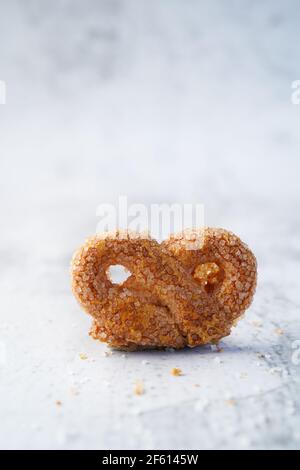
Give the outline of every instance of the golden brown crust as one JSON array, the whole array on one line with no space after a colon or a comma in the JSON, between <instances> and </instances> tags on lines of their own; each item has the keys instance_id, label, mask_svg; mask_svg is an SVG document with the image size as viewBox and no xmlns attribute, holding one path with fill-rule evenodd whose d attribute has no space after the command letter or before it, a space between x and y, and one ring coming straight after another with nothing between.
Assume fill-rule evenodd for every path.
<instances>
[{"instance_id":1,"label":"golden brown crust","mask_svg":"<svg viewBox=\"0 0 300 470\"><path fill-rule=\"evenodd\" d=\"M116 348L128 350L171 347L177 349L186 346L192 347L217 341L230 333L231 328L251 303L256 288L256 261L254 256L245 244L233 234L225 230L206 228L202 230L186 231L180 235L175 235L161 244L150 238L133 233L125 232L91 237L75 254L72 261L72 290L83 309L93 317L92 336ZM121 285L114 284L108 279L107 272L110 265L121 264L131 272L130 277Z\"/></svg>"}]
</instances>

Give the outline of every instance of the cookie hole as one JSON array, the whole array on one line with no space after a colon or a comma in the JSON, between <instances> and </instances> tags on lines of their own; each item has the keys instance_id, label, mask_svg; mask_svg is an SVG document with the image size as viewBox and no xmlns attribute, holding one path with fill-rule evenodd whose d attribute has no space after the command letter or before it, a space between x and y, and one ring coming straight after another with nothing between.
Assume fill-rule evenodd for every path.
<instances>
[{"instance_id":1,"label":"cookie hole","mask_svg":"<svg viewBox=\"0 0 300 470\"><path fill-rule=\"evenodd\" d=\"M194 271L193 276L202 286L203 284L205 289L208 293L212 293L221 281L221 271L219 266L213 262L201 264L196 267Z\"/></svg>"},{"instance_id":2,"label":"cookie hole","mask_svg":"<svg viewBox=\"0 0 300 470\"><path fill-rule=\"evenodd\" d=\"M109 279L113 284L117 284L120 285L122 284L130 277L131 273L130 271L126 269L123 265L111 265L107 270L106 272Z\"/></svg>"}]
</instances>

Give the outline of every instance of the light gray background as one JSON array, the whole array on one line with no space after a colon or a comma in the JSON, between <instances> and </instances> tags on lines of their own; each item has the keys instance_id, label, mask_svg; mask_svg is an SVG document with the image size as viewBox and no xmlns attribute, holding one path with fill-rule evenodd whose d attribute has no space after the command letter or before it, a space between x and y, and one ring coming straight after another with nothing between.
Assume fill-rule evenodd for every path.
<instances>
[{"instance_id":1,"label":"light gray background","mask_svg":"<svg viewBox=\"0 0 300 470\"><path fill-rule=\"evenodd\" d=\"M1 303L0 316L0 448L170 448L174 449L217 448L300 448L300 365L292 362L293 341L300 339L299 312L299 201L300 106L291 105L291 82L299 78L299 2L295 0L200 1L192 0L68 0L42 1L2 0L0 4L0 79L7 83L7 104L0 106L0 190L1 212L0 249ZM102 202L116 202L119 194L127 194L131 202L149 203L176 202L204 203L206 224L232 229L250 244L259 261L259 284L254 304L230 337L222 341L223 353L216 353L209 347L178 352L103 355L106 347L88 337L90 319L80 311L70 292L68 267L73 250L97 227L96 208ZM135 380L144 380L145 394L139 397L133 394ZM184 371L183 377L172 377L169 370L176 365ZM88 360L80 360L79 353L86 353Z\"/></svg>"}]
</instances>

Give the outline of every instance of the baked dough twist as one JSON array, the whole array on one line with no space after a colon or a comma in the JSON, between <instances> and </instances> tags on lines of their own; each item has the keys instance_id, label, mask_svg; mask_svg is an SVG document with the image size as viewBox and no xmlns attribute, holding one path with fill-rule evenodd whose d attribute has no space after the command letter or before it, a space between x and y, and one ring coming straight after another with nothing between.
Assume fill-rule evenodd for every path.
<instances>
[{"instance_id":1,"label":"baked dough twist","mask_svg":"<svg viewBox=\"0 0 300 470\"><path fill-rule=\"evenodd\" d=\"M209 343L216 343L225 336L229 335L232 327L250 305L256 288L257 268L256 259L250 250L237 236L223 229L206 228L202 230L188 230L179 235L174 235L160 244L153 239L135 233L125 232L93 236L75 253L72 262L72 290L83 309L93 317L93 324L90 334L94 338L107 343L114 348L129 350L172 347L178 349L186 346L193 347ZM110 266L115 264L124 266L131 274L123 284L113 284L107 273Z\"/></svg>"}]
</instances>

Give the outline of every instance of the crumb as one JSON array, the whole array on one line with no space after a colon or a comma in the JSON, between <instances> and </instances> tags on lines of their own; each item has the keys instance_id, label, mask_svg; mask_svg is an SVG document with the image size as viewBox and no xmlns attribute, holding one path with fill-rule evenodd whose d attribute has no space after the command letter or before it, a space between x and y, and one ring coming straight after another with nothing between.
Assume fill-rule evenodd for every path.
<instances>
[{"instance_id":1,"label":"crumb","mask_svg":"<svg viewBox=\"0 0 300 470\"><path fill-rule=\"evenodd\" d=\"M220 364L222 363L221 359L218 357L217 356L214 360L215 363Z\"/></svg>"},{"instance_id":2,"label":"crumb","mask_svg":"<svg viewBox=\"0 0 300 470\"><path fill-rule=\"evenodd\" d=\"M82 353L80 353L79 356L81 360L85 360L89 358L88 357L86 354Z\"/></svg>"},{"instance_id":3,"label":"crumb","mask_svg":"<svg viewBox=\"0 0 300 470\"><path fill-rule=\"evenodd\" d=\"M182 372L183 371L179 368L174 367L174 368L171 369L171 375L175 376L179 376L183 375Z\"/></svg>"},{"instance_id":4,"label":"crumb","mask_svg":"<svg viewBox=\"0 0 300 470\"><path fill-rule=\"evenodd\" d=\"M224 348L220 346L218 345L220 344L213 344L210 346L212 351L219 353L223 352L224 350Z\"/></svg>"},{"instance_id":5,"label":"crumb","mask_svg":"<svg viewBox=\"0 0 300 470\"><path fill-rule=\"evenodd\" d=\"M42 428L43 427L39 424L34 423L34 424L31 425L31 428L35 431L40 431Z\"/></svg>"},{"instance_id":6,"label":"crumb","mask_svg":"<svg viewBox=\"0 0 300 470\"><path fill-rule=\"evenodd\" d=\"M256 352L257 357L261 359L265 358L265 355L262 353L258 352L257 354Z\"/></svg>"},{"instance_id":7,"label":"crumb","mask_svg":"<svg viewBox=\"0 0 300 470\"><path fill-rule=\"evenodd\" d=\"M218 344L212 344L211 346L211 350L215 352L220 353L224 351L224 348L222 347Z\"/></svg>"},{"instance_id":8,"label":"crumb","mask_svg":"<svg viewBox=\"0 0 300 470\"><path fill-rule=\"evenodd\" d=\"M80 384L84 384L92 380L91 379L90 377L84 377L80 379L79 382Z\"/></svg>"},{"instance_id":9,"label":"crumb","mask_svg":"<svg viewBox=\"0 0 300 470\"><path fill-rule=\"evenodd\" d=\"M274 367L269 370L269 371L271 374L280 373L282 372L282 368L278 367Z\"/></svg>"},{"instance_id":10,"label":"crumb","mask_svg":"<svg viewBox=\"0 0 300 470\"><path fill-rule=\"evenodd\" d=\"M138 416L142 414L142 410L140 408L134 407L136 408L133 408L131 412L132 412L133 415Z\"/></svg>"},{"instance_id":11,"label":"crumb","mask_svg":"<svg viewBox=\"0 0 300 470\"><path fill-rule=\"evenodd\" d=\"M137 381L135 385L134 391L135 395L143 395L145 392L145 390L143 382L139 381Z\"/></svg>"},{"instance_id":12,"label":"crumb","mask_svg":"<svg viewBox=\"0 0 300 470\"><path fill-rule=\"evenodd\" d=\"M194 387L199 388L201 386L198 384L194 384Z\"/></svg>"},{"instance_id":13,"label":"crumb","mask_svg":"<svg viewBox=\"0 0 300 470\"><path fill-rule=\"evenodd\" d=\"M240 376L241 379L246 378L248 374L246 373L241 373Z\"/></svg>"},{"instance_id":14,"label":"crumb","mask_svg":"<svg viewBox=\"0 0 300 470\"><path fill-rule=\"evenodd\" d=\"M284 334L284 330L280 328L276 328L274 331L276 335L280 336Z\"/></svg>"},{"instance_id":15,"label":"crumb","mask_svg":"<svg viewBox=\"0 0 300 470\"><path fill-rule=\"evenodd\" d=\"M196 412L201 412L205 410L209 404L209 401L207 399L204 399L196 401L194 408Z\"/></svg>"},{"instance_id":16,"label":"crumb","mask_svg":"<svg viewBox=\"0 0 300 470\"><path fill-rule=\"evenodd\" d=\"M63 403L59 400L56 400L55 404L58 406L61 406L62 404Z\"/></svg>"},{"instance_id":17,"label":"crumb","mask_svg":"<svg viewBox=\"0 0 300 470\"><path fill-rule=\"evenodd\" d=\"M112 356L112 352L108 350L106 351L104 351L103 354L104 357L108 357Z\"/></svg>"},{"instance_id":18,"label":"crumb","mask_svg":"<svg viewBox=\"0 0 300 470\"><path fill-rule=\"evenodd\" d=\"M234 399L228 399L225 401L227 405L234 406L236 406L236 400Z\"/></svg>"},{"instance_id":19,"label":"crumb","mask_svg":"<svg viewBox=\"0 0 300 470\"><path fill-rule=\"evenodd\" d=\"M252 323L252 325L258 328L262 327L262 321L260 320L254 320L250 323Z\"/></svg>"}]
</instances>

